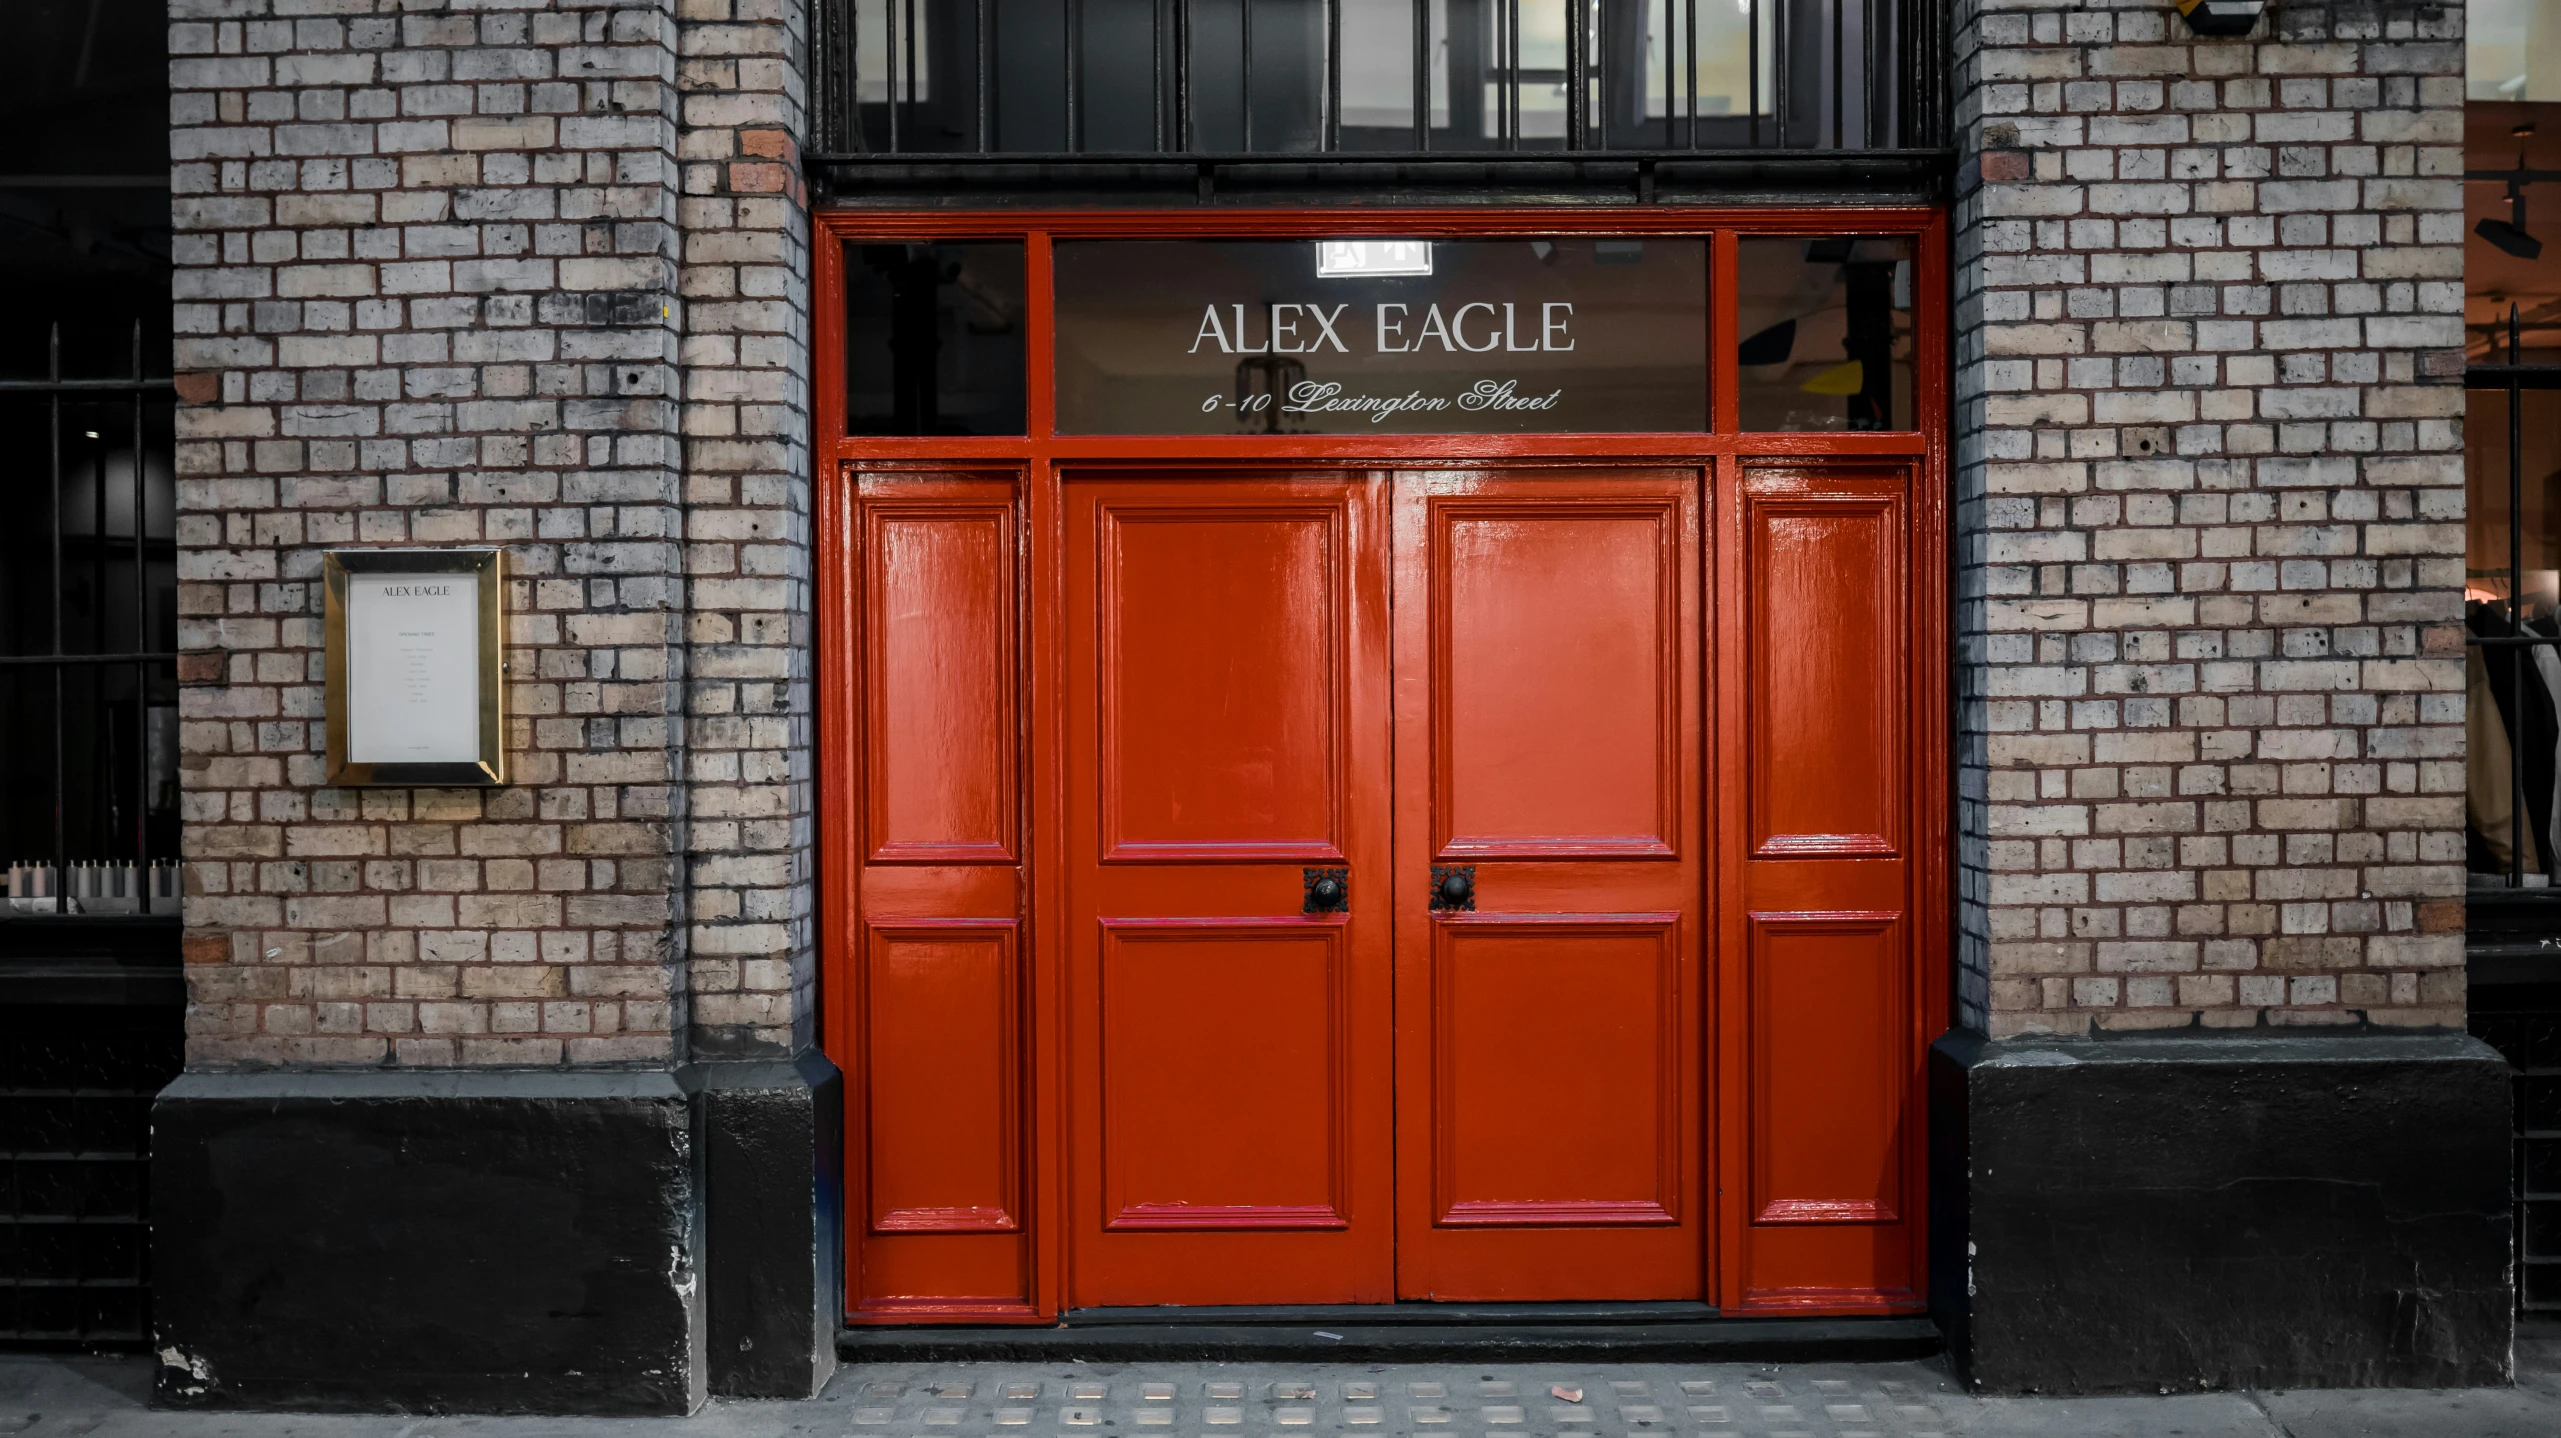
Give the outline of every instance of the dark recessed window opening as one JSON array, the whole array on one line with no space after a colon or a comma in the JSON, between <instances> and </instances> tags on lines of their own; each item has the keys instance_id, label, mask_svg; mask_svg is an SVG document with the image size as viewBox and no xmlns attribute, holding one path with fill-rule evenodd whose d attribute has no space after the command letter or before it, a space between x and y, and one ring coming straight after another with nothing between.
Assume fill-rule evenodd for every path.
<instances>
[{"instance_id":1,"label":"dark recessed window opening","mask_svg":"<svg viewBox=\"0 0 2561 1438\"><path fill-rule=\"evenodd\" d=\"M1017 436L1025 433L1024 245L1021 241L922 243L849 243L846 248L846 431L851 434L913 436Z\"/></svg>"}]
</instances>

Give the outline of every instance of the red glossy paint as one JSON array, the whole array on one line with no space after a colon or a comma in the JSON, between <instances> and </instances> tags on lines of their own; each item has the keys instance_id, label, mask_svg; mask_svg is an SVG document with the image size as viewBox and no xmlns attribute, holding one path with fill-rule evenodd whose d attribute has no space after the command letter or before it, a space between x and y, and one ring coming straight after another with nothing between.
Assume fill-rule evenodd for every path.
<instances>
[{"instance_id":1,"label":"red glossy paint","mask_svg":"<svg viewBox=\"0 0 2561 1438\"><path fill-rule=\"evenodd\" d=\"M1031 1290L1028 1023L1033 1004L1022 936L1021 505L1013 476L876 471L838 485L821 517L850 565L821 605L822 640L839 659L822 677L826 752L859 779L860 802L833 811L826 882L853 899L842 928L827 932L833 1023L847 1067L849 1302L867 1316L1027 1315Z\"/></svg>"},{"instance_id":2,"label":"red glossy paint","mask_svg":"<svg viewBox=\"0 0 2561 1438\"><path fill-rule=\"evenodd\" d=\"M1728 1198L1719 1302L1727 1311L1891 1311L1917 1305L1923 1296L1920 1052L1943 1025L1933 942L1944 923L1944 782L1937 757L1944 705L1937 574L1915 496L1922 470L1906 463L1745 461L1720 542L1719 646L1730 740L1715 747L1721 791L1735 812L1721 880L1722 1183Z\"/></svg>"},{"instance_id":3,"label":"red glossy paint","mask_svg":"<svg viewBox=\"0 0 2561 1438\"><path fill-rule=\"evenodd\" d=\"M1922 1058L1947 1014L1944 224L1935 211L1352 210L821 215L817 226L819 762L824 1043L847 1075L847 1309L852 1322L1039 1322L1074 1304L1706 1297L1731 1313L1912 1311L1922 1303ZM1708 234L1711 356L1732 354L1738 233L1916 234L1915 433L1739 435L1733 384L1711 364L1710 435L1059 438L1050 432L1051 236L1534 234ZM842 238L1025 239L1030 432L1013 439L841 438ZM1477 864L1476 912L1429 911L1431 865ZM1304 867L1350 870L1349 914L1301 915Z\"/></svg>"},{"instance_id":4,"label":"red glossy paint","mask_svg":"<svg viewBox=\"0 0 2561 1438\"><path fill-rule=\"evenodd\" d=\"M1700 472L1578 468L1400 473L1396 501L1398 1248L1398 1295L1404 1299L1543 1300L1698 1297L1704 1285L1701 925ZM1429 891L1433 865L1474 867L1474 912L1432 912Z\"/></svg>"},{"instance_id":5,"label":"red glossy paint","mask_svg":"<svg viewBox=\"0 0 2561 1438\"><path fill-rule=\"evenodd\" d=\"M1389 1298L1392 1243L1389 812L1382 480L1360 472L1139 478L1071 470L1065 478L1066 782L1068 1107L1071 1304L1359 1302ZM1305 915L1305 868L1347 869L1349 913Z\"/></svg>"}]
</instances>

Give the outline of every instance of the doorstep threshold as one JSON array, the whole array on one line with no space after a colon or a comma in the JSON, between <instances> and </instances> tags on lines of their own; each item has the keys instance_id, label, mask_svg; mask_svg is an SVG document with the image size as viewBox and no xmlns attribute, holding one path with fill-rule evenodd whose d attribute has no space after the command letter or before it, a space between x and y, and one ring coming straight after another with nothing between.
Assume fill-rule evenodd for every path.
<instances>
[{"instance_id":1,"label":"doorstep threshold","mask_svg":"<svg viewBox=\"0 0 2561 1438\"><path fill-rule=\"evenodd\" d=\"M1259 1317L1246 1321L1094 1321L1088 1309L1057 1325L914 1326L864 1325L840 1329L838 1352L848 1362L1026 1361L1159 1362L1179 1361L1426 1362L1574 1359L1592 1362L1745 1362L1890 1361L1932 1356L1943 1346L1937 1326L1926 1317L1732 1318L1712 1316L1621 1320L1598 1317L1477 1316L1467 1321L1386 1320L1375 1312L1338 1319L1344 1308L1303 1309L1293 1322ZM1597 1309L1618 1305L1467 1305L1481 1316L1502 1309Z\"/></svg>"},{"instance_id":2,"label":"doorstep threshold","mask_svg":"<svg viewBox=\"0 0 2561 1438\"><path fill-rule=\"evenodd\" d=\"M1067 1328L1125 1324L1292 1325L1347 1323L1360 1326L1401 1325L1551 1324L1693 1322L1717 1317L1714 1305L1692 1301L1655 1301L1647 1302L1432 1303L1212 1306L1121 1306L1068 1309L1060 1319Z\"/></svg>"}]
</instances>

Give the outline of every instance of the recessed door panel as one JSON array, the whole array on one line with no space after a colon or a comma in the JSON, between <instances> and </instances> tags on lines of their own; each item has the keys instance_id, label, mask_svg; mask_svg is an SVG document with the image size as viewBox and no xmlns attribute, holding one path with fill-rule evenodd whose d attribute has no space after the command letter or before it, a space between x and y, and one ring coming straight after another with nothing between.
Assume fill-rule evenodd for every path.
<instances>
[{"instance_id":1,"label":"recessed door panel","mask_svg":"<svg viewBox=\"0 0 2561 1438\"><path fill-rule=\"evenodd\" d=\"M1071 474L1066 481L1065 785L1068 839L1069 1293L1072 1304L1351 1302L1392 1294L1393 1189L1386 569L1380 478L1336 474L1149 478ZM1334 874L1348 897L1328 906L1314 900L1311 870Z\"/></svg>"},{"instance_id":2,"label":"recessed door panel","mask_svg":"<svg viewBox=\"0 0 2561 1438\"><path fill-rule=\"evenodd\" d=\"M1701 1030L1697 942L1699 732L1699 477L1691 471L1581 470L1400 474L1396 492L1399 1295L1411 1299L1522 1301L1691 1297L1703 1291Z\"/></svg>"},{"instance_id":3,"label":"recessed door panel","mask_svg":"<svg viewBox=\"0 0 2561 1438\"><path fill-rule=\"evenodd\" d=\"M1010 863L1013 857L1016 808L1014 512L1009 497L981 504L922 497L903 503L885 498L863 508L867 806L868 845L871 862Z\"/></svg>"},{"instance_id":4,"label":"recessed door panel","mask_svg":"<svg viewBox=\"0 0 2561 1438\"><path fill-rule=\"evenodd\" d=\"M1434 1124L1433 1221L1437 1226L1676 1222L1683 1197L1681 1122L1699 1109L1680 1089L1685 1077L1678 915L1495 915L1453 914L1434 924Z\"/></svg>"},{"instance_id":5,"label":"recessed door panel","mask_svg":"<svg viewBox=\"0 0 2561 1438\"><path fill-rule=\"evenodd\" d=\"M863 959L863 1097L870 1158L869 1219L873 1234L1011 1232L1019 1226L1020 994L1015 923L1000 919L875 923L866 930Z\"/></svg>"},{"instance_id":6,"label":"recessed door panel","mask_svg":"<svg viewBox=\"0 0 2561 1438\"><path fill-rule=\"evenodd\" d=\"M1108 923L1102 957L1102 1117L1107 1229L1340 1228L1350 1220L1342 1184L1348 1165L1348 1004L1341 925L1282 919L1258 923L1202 921Z\"/></svg>"},{"instance_id":7,"label":"recessed door panel","mask_svg":"<svg viewBox=\"0 0 2561 1438\"><path fill-rule=\"evenodd\" d=\"M1749 917L1750 1025L1755 1123L1750 1193L1753 1223L1889 1223L1896 1220L1901 1163L1898 1141L1906 1059L1897 1039L1905 1025L1899 914L1815 911L1799 913L1754 913Z\"/></svg>"},{"instance_id":8,"label":"recessed door panel","mask_svg":"<svg viewBox=\"0 0 2561 1438\"><path fill-rule=\"evenodd\" d=\"M1103 800L1107 860L1274 856L1336 857L1341 781L1339 726L1343 717L1343 515L1333 508L1182 507L1151 503L1098 510Z\"/></svg>"},{"instance_id":9,"label":"recessed door panel","mask_svg":"<svg viewBox=\"0 0 2561 1438\"><path fill-rule=\"evenodd\" d=\"M1432 511L1430 567L1435 596L1437 819L1443 855L1668 853L1681 802L1675 781L1680 657L1675 651L1679 506L1668 498L1629 503L1584 496L1516 505L1446 505Z\"/></svg>"},{"instance_id":10,"label":"recessed door panel","mask_svg":"<svg viewBox=\"0 0 2561 1438\"><path fill-rule=\"evenodd\" d=\"M1798 471L1770 470L1753 473L1745 497L1746 578L1749 585L1749 808L1755 856L1891 856L1900 852L1903 787L1901 656L1904 650L1901 477L1826 482Z\"/></svg>"}]
</instances>

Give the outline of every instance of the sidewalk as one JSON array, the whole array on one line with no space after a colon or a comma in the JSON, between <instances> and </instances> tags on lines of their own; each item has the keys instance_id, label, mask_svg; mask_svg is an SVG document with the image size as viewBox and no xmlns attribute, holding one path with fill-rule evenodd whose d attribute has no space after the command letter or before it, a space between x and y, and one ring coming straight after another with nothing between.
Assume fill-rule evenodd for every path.
<instances>
[{"instance_id":1,"label":"sidewalk","mask_svg":"<svg viewBox=\"0 0 2561 1438\"><path fill-rule=\"evenodd\" d=\"M2340 1390L2076 1399L1974 1398L1959 1392L1941 1362L1781 1366L1500 1364L1477 1365L1023 1364L874 1365L844 1370L821 1398L801 1403L713 1403L689 1419L333 1417L152 1412L146 1405L150 1369L146 1360L0 1354L0 1438L594 1438L646 1434L656 1438L864 1438L1338 1438L1911 1438L1969 1435L2029 1438L2547 1438L2561 1435L2561 1326L2546 1325L2520 1338L2516 1389L2439 1392Z\"/></svg>"}]
</instances>

